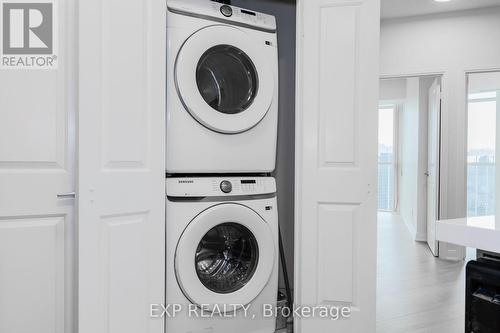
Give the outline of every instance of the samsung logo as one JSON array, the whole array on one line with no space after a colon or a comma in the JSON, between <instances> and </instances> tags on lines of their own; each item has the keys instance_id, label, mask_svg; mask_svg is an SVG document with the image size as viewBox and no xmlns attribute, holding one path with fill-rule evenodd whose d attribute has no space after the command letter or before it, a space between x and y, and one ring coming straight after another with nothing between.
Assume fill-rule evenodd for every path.
<instances>
[{"instance_id":1,"label":"samsung logo","mask_svg":"<svg viewBox=\"0 0 500 333\"><path fill-rule=\"evenodd\" d=\"M194 183L194 181L192 180L179 180L178 183L183 183L187 184Z\"/></svg>"}]
</instances>

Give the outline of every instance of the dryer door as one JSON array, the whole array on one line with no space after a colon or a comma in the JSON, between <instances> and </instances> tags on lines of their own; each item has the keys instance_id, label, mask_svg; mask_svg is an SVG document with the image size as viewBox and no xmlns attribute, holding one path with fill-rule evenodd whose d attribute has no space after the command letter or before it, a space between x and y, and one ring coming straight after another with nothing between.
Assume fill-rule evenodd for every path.
<instances>
[{"instance_id":1,"label":"dryer door","mask_svg":"<svg viewBox=\"0 0 500 333\"><path fill-rule=\"evenodd\" d=\"M185 107L196 120L206 127L216 132L232 134L246 131L260 122L266 114L273 100L275 83L271 62L265 56L265 44L256 40L240 29L228 26L215 25L200 30L189 37L180 50L176 59L175 72L175 80L179 95Z\"/></svg>"},{"instance_id":2,"label":"dryer door","mask_svg":"<svg viewBox=\"0 0 500 333\"><path fill-rule=\"evenodd\" d=\"M230 203L212 206L195 217L187 227L181 236L177 246L175 258L175 271L179 285L185 295L192 303L213 310L217 305L220 310L226 305L227 310L235 309L227 306L228 305L236 307L250 303L263 289L268 282L274 266L275 254L275 248L271 229L266 222L253 210L240 204Z\"/></svg>"}]
</instances>

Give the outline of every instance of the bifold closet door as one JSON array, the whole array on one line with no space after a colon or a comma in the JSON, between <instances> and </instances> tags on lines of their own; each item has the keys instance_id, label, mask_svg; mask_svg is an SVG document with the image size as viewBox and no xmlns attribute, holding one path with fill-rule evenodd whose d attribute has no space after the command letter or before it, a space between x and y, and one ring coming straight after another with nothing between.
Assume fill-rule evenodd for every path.
<instances>
[{"instance_id":1,"label":"bifold closet door","mask_svg":"<svg viewBox=\"0 0 500 333\"><path fill-rule=\"evenodd\" d=\"M296 149L295 276L295 303L302 306L325 307L334 314L326 317L308 315L296 319L294 332L303 333L328 332L357 333L375 332L376 257L377 133L378 67L380 16L380 4L378 0L299 0L297 10L297 67ZM346 307L344 317L333 321L335 310Z\"/></svg>"},{"instance_id":2,"label":"bifold closet door","mask_svg":"<svg viewBox=\"0 0 500 333\"><path fill-rule=\"evenodd\" d=\"M74 214L75 200L72 195L75 190L75 122L76 110L75 47L76 21L75 0L48 2L55 5L38 18L47 23L47 15L52 15L53 30L54 52L57 56L57 68L43 69L24 68L0 69L0 333L76 333L75 316L76 307L75 290L76 229ZM35 4L26 0L21 4L9 1L21 7L14 10L26 17L32 17L37 15L36 5L46 5L44 1ZM26 30L25 41L31 31ZM6 17L7 6L2 8Z\"/></svg>"},{"instance_id":3,"label":"bifold closet door","mask_svg":"<svg viewBox=\"0 0 500 333\"><path fill-rule=\"evenodd\" d=\"M78 206L79 242L79 333L162 333L164 320L149 317L150 304L164 302L164 268L165 178L164 148L165 140L165 28L166 4L164 0L79 0L79 120L78 124L79 170L78 184L79 194Z\"/></svg>"}]
</instances>

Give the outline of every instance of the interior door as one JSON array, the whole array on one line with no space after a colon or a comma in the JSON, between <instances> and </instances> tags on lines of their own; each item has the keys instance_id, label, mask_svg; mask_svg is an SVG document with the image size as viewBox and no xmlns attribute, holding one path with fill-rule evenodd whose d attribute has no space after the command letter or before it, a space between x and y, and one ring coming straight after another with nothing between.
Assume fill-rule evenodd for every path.
<instances>
[{"instance_id":1,"label":"interior door","mask_svg":"<svg viewBox=\"0 0 500 333\"><path fill-rule=\"evenodd\" d=\"M76 27L75 0L59 1L54 13L58 18L59 26L54 35L59 44L57 69L14 69L2 70L0 74L0 299L0 333L75 333L75 255L76 251L74 210L75 172L74 160L75 154L75 67L76 63L73 51L76 47L74 35Z\"/></svg>"},{"instance_id":2,"label":"interior door","mask_svg":"<svg viewBox=\"0 0 500 333\"><path fill-rule=\"evenodd\" d=\"M78 205L79 241L79 333L103 333L111 332L130 333L163 332L163 319L150 319L149 311L151 303L162 303L164 299L164 214L165 196L164 185L165 165L164 161L165 123L165 25L166 1L150 0L86 0L79 2L79 173L78 181L79 195Z\"/></svg>"},{"instance_id":3,"label":"interior door","mask_svg":"<svg viewBox=\"0 0 500 333\"><path fill-rule=\"evenodd\" d=\"M428 152L427 181L427 242L434 256L439 256L439 247L436 238L436 222L439 218L439 170L440 148L440 128L441 106L441 88L440 79L436 78L429 90L428 125Z\"/></svg>"},{"instance_id":4,"label":"interior door","mask_svg":"<svg viewBox=\"0 0 500 333\"><path fill-rule=\"evenodd\" d=\"M297 35L298 48L296 130L295 231L295 304L300 306L320 306L334 311L343 307L351 311L350 317L332 321L330 316L323 318L316 314L295 319L295 330L301 333L324 332L375 332L376 253L377 135L378 67L380 12L380 2L376 0L298 0Z\"/></svg>"}]
</instances>

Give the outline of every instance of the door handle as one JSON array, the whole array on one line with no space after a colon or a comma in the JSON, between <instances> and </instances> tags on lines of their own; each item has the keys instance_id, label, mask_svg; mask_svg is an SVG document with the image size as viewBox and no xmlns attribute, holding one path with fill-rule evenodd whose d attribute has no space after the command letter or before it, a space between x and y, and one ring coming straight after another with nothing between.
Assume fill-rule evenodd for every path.
<instances>
[{"instance_id":1,"label":"door handle","mask_svg":"<svg viewBox=\"0 0 500 333\"><path fill-rule=\"evenodd\" d=\"M423 173L427 176L430 176L430 173L428 172Z\"/></svg>"},{"instance_id":2,"label":"door handle","mask_svg":"<svg viewBox=\"0 0 500 333\"><path fill-rule=\"evenodd\" d=\"M57 194L57 198L60 199L72 199L76 197L76 196L75 192L69 192L67 193L63 193Z\"/></svg>"}]
</instances>

